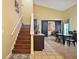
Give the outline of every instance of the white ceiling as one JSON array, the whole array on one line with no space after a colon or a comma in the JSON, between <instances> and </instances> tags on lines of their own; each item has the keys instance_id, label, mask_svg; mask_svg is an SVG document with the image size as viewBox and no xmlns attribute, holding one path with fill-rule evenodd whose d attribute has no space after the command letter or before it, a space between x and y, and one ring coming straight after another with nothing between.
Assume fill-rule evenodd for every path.
<instances>
[{"instance_id":1,"label":"white ceiling","mask_svg":"<svg viewBox=\"0 0 79 59\"><path fill-rule=\"evenodd\" d=\"M34 4L35 4L43 6L50 8L51 8L63 11L64 10L65 10L76 4L76 0L34 0Z\"/></svg>"}]
</instances>

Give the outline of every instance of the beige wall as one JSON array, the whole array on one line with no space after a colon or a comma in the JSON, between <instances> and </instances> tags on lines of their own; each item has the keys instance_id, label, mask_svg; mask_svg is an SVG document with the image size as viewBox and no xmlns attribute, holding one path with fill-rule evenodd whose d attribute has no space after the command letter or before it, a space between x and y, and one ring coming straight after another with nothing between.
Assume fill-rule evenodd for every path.
<instances>
[{"instance_id":1,"label":"beige wall","mask_svg":"<svg viewBox=\"0 0 79 59\"><path fill-rule=\"evenodd\" d=\"M39 20L50 20L59 19L63 19L63 14L62 16L63 12L58 10L52 9L45 7L34 4L34 8L33 6L34 10L34 13Z\"/></svg>"},{"instance_id":2,"label":"beige wall","mask_svg":"<svg viewBox=\"0 0 79 59\"><path fill-rule=\"evenodd\" d=\"M37 17L39 24L39 28L40 26L39 30L41 33L41 20L59 20L57 19L62 20L70 19L70 23L71 27L72 30L76 30L77 26L77 12L76 14L77 10L76 5L72 7L71 7L68 9L64 11L60 11L58 10L52 9L38 5L34 4L34 8L33 6L34 10L35 17Z\"/></svg>"},{"instance_id":3,"label":"beige wall","mask_svg":"<svg viewBox=\"0 0 79 59\"><path fill-rule=\"evenodd\" d=\"M75 5L70 8L64 11L64 20L69 19L70 19L70 23L71 27L70 25L71 30L77 30L77 5Z\"/></svg>"},{"instance_id":4,"label":"beige wall","mask_svg":"<svg viewBox=\"0 0 79 59\"><path fill-rule=\"evenodd\" d=\"M63 18L63 11L59 11L59 10L52 9L45 7L34 4L33 9L34 7L34 13L35 17L37 17L39 25L39 30L41 33L41 20L62 20Z\"/></svg>"},{"instance_id":5,"label":"beige wall","mask_svg":"<svg viewBox=\"0 0 79 59\"><path fill-rule=\"evenodd\" d=\"M3 11L2 17L3 15L2 19L3 17L2 22L2 31L3 29L2 36L2 50L3 48L2 55L3 53L2 58L5 59L12 51L12 49L14 45L14 43L16 39L20 29L22 23L20 22L23 22L25 24L30 24L31 19L31 15L33 12L33 4L32 6L33 2L32 0L18 0L19 4L19 11L20 9L19 14L15 11L15 0L10 0L6 1L8 0L3 0L2 4L3 2L3 9L2 7Z\"/></svg>"},{"instance_id":6,"label":"beige wall","mask_svg":"<svg viewBox=\"0 0 79 59\"><path fill-rule=\"evenodd\" d=\"M23 15L22 22L25 24L30 24L31 20L31 15L33 12L33 1L31 0L22 0L22 10L21 11Z\"/></svg>"},{"instance_id":7,"label":"beige wall","mask_svg":"<svg viewBox=\"0 0 79 59\"><path fill-rule=\"evenodd\" d=\"M15 1L14 0L10 0L6 1L8 0L3 0L2 4L3 4L2 10L3 8L2 14L3 18L2 16L3 20L2 18L2 31L3 29L2 36L2 59L5 59L9 54L10 53L13 51L11 49L13 48L13 44L16 37L19 31L20 25L21 27L21 22L19 20L19 16L15 11L15 6L14 8L15 4L14 6ZM14 32L14 30L15 30L15 31Z\"/></svg>"}]
</instances>

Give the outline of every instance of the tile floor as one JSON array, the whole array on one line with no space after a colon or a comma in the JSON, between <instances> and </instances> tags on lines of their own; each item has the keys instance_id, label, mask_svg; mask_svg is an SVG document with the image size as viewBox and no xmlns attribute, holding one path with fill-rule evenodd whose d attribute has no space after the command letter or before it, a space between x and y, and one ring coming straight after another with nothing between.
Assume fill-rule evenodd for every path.
<instances>
[{"instance_id":1,"label":"tile floor","mask_svg":"<svg viewBox=\"0 0 79 59\"><path fill-rule=\"evenodd\" d=\"M43 51L34 51L34 54L28 55L30 54L12 54L12 56L8 59L77 59L76 56L77 58L76 53L77 55L76 49L77 48L72 46L70 47L66 46L68 45L63 46L62 44L58 43L55 42L47 38L45 38L45 42L43 43L45 43L45 47Z\"/></svg>"}]
</instances>

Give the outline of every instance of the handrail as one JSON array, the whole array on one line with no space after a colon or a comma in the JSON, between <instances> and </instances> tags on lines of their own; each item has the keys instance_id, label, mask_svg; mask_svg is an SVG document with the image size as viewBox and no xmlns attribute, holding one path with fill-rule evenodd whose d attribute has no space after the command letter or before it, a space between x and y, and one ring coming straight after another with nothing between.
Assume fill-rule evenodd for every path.
<instances>
[{"instance_id":1,"label":"handrail","mask_svg":"<svg viewBox=\"0 0 79 59\"><path fill-rule=\"evenodd\" d=\"M18 23L17 21L17 25L16 23L15 26L11 34L12 35L13 35L17 27L20 22L23 15L21 15L21 18L20 16Z\"/></svg>"}]
</instances>

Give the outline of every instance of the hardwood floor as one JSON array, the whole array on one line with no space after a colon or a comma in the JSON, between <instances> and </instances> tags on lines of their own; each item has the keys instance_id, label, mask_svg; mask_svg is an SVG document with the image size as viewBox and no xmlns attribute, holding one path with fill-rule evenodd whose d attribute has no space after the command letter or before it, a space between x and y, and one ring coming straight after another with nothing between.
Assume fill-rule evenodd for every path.
<instances>
[{"instance_id":1,"label":"hardwood floor","mask_svg":"<svg viewBox=\"0 0 79 59\"><path fill-rule=\"evenodd\" d=\"M67 45L67 43L64 45L60 44L62 43L53 42L55 41L48 39L50 38L46 38L46 40L51 47L58 53L62 56L65 58L63 59L77 59L77 45L74 47L72 43L70 47Z\"/></svg>"},{"instance_id":2,"label":"hardwood floor","mask_svg":"<svg viewBox=\"0 0 79 59\"><path fill-rule=\"evenodd\" d=\"M45 49L42 51L36 51L35 50L34 55L30 55L30 59L77 59L77 47L75 45L75 48L72 44L70 47L66 45L68 44L63 45L59 43L55 42L54 41L49 39L50 38L45 38Z\"/></svg>"},{"instance_id":3,"label":"hardwood floor","mask_svg":"<svg viewBox=\"0 0 79 59\"><path fill-rule=\"evenodd\" d=\"M45 38L45 42L44 40L45 44L44 43L45 47L43 51L34 51L34 54L25 55L25 58L23 57L18 57L19 56L14 55L12 56L13 58L14 59L20 59L18 58L22 59L77 59L77 54L76 50L77 52L77 47L75 45L75 48L72 44L70 47L66 45L63 45L59 43L55 42L54 41L49 39L50 38ZM16 56L16 58L14 58L15 56ZM24 56L24 55L20 55L23 56ZM10 59L11 59L11 58L10 57Z\"/></svg>"}]
</instances>

